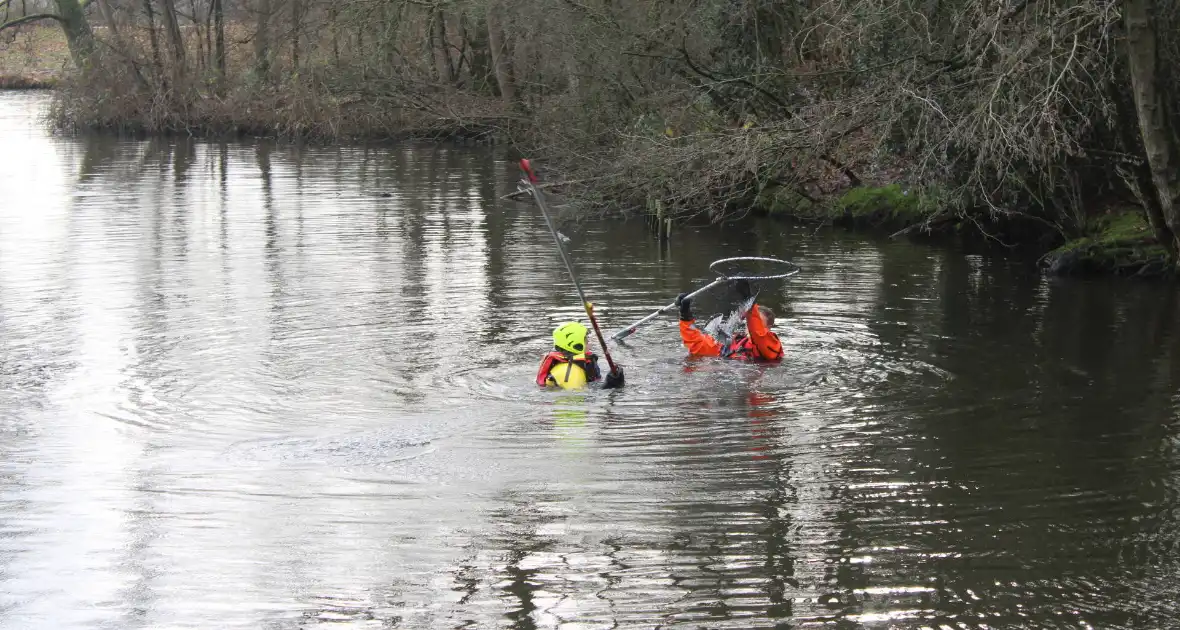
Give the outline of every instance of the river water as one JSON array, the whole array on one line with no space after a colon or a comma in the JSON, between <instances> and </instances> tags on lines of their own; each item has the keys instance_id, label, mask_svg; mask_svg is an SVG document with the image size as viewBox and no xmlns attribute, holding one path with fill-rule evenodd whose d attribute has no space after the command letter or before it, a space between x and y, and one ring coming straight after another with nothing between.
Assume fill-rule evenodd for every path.
<instances>
[{"instance_id":1,"label":"river water","mask_svg":"<svg viewBox=\"0 0 1180 630\"><path fill-rule=\"evenodd\" d=\"M1151 628L1180 626L1180 441L1180 296L1171 286L1047 280L1022 259L764 222L678 232L661 245L638 222L562 222L583 281L610 332L709 279L708 261L732 255L773 255L796 260L804 272L787 282L762 284L762 302L776 309L788 359L776 367L687 359L671 315L648 326L615 351L629 378L622 391L541 392L531 383L554 324L580 316L576 298L535 207L501 198L516 189L515 166L487 149L418 145L299 148L260 140L221 144L184 139L53 138L37 121L46 95L0 93L0 628L804 628ZM701 315L726 309L734 298L720 291L698 301Z\"/></svg>"}]
</instances>

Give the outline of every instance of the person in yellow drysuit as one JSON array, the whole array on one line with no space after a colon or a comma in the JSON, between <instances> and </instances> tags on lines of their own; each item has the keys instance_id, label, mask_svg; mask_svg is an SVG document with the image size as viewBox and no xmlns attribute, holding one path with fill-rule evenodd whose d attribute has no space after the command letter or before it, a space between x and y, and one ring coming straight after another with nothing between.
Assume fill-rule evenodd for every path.
<instances>
[{"instance_id":1,"label":"person in yellow drysuit","mask_svg":"<svg viewBox=\"0 0 1180 630\"><path fill-rule=\"evenodd\" d=\"M543 387L555 385L565 389L579 388L604 379L598 364L598 356L589 350L587 341L588 329L578 322L565 322L553 330L554 350L549 352L542 360L536 376L536 384ZM606 373L603 388L617 388L623 384L624 377L620 367L617 373Z\"/></svg>"}]
</instances>

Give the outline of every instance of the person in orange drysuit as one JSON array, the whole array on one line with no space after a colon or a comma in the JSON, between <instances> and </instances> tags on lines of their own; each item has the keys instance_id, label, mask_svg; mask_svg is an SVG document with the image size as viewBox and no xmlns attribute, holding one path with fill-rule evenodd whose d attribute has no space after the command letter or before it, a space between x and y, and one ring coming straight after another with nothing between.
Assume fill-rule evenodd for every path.
<instances>
[{"instance_id":1,"label":"person in orange drysuit","mask_svg":"<svg viewBox=\"0 0 1180 630\"><path fill-rule=\"evenodd\" d=\"M777 361L783 357L783 349L779 337L769 329L774 324L775 314L770 308L759 305L752 305L746 316L746 334L739 333L729 345L723 344L694 326L694 319L691 309L691 299L684 292L677 297L676 303L680 310L680 330L682 341L692 356L710 356L744 360ZM736 283L736 289L743 300L748 300L751 296L749 281L741 280Z\"/></svg>"}]
</instances>

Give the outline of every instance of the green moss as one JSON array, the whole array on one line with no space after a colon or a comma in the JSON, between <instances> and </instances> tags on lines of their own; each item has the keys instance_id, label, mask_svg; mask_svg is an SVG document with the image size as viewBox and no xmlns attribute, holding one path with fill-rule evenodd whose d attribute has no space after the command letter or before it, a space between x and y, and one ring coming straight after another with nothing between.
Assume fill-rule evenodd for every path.
<instances>
[{"instance_id":1,"label":"green moss","mask_svg":"<svg viewBox=\"0 0 1180 630\"><path fill-rule=\"evenodd\" d=\"M921 222L931 216L937 207L937 203L933 195L905 189L899 183L882 187L860 187L851 189L838 199L832 208L833 220L864 226L879 226L893 229L907 227Z\"/></svg>"},{"instance_id":2,"label":"green moss","mask_svg":"<svg viewBox=\"0 0 1180 630\"><path fill-rule=\"evenodd\" d=\"M1140 241L1144 239L1153 237L1152 231L1143 213L1136 210L1132 210L1113 214L1108 214L1091 221L1091 229L1095 233L1097 242L1113 243L1129 241Z\"/></svg>"},{"instance_id":3,"label":"green moss","mask_svg":"<svg viewBox=\"0 0 1180 630\"><path fill-rule=\"evenodd\" d=\"M814 218L818 215L823 214L822 209L809 199L794 191L781 187L771 187L762 191L755 200L754 206L757 210L770 216L805 218Z\"/></svg>"},{"instance_id":4,"label":"green moss","mask_svg":"<svg viewBox=\"0 0 1180 630\"><path fill-rule=\"evenodd\" d=\"M836 202L837 210L850 212L853 217L861 217L881 213L885 213L892 218L911 218L920 215L918 199L916 195L911 195L898 184L894 184L883 187L861 187L850 189Z\"/></svg>"},{"instance_id":5,"label":"green moss","mask_svg":"<svg viewBox=\"0 0 1180 630\"><path fill-rule=\"evenodd\" d=\"M1103 274L1126 275L1165 275L1173 270L1164 247L1157 243L1153 233L1142 212L1134 209L1105 214L1092 220L1086 225L1086 235L1066 243L1046 255L1045 259L1051 272L1060 275L1086 275Z\"/></svg>"},{"instance_id":6,"label":"green moss","mask_svg":"<svg viewBox=\"0 0 1180 630\"><path fill-rule=\"evenodd\" d=\"M774 187L763 191L755 201L755 209L768 215L790 217L799 219L828 221L850 227L898 229L908 227L927 219L938 206L934 195L905 189L900 184L879 187L858 187L847 191L838 199L816 202L786 188Z\"/></svg>"},{"instance_id":7,"label":"green moss","mask_svg":"<svg viewBox=\"0 0 1180 630\"><path fill-rule=\"evenodd\" d=\"M1098 217L1089 221L1086 227L1086 235L1068 242L1056 249L1051 254L1067 252L1082 249L1102 248L1109 249L1124 246L1140 246L1154 240L1152 232L1141 211L1128 210Z\"/></svg>"}]
</instances>

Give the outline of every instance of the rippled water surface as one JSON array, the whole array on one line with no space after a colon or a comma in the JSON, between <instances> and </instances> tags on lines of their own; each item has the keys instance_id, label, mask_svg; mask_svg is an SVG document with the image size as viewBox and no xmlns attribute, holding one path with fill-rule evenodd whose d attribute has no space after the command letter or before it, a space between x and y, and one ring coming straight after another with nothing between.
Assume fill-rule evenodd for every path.
<instances>
[{"instance_id":1,"label":"rippled water surface","mask_svg":"<svg viewBox=\"0 0 1180 630\"><path fill-rule=\"evenodd\" d=\"M531 383L554 324L580 315L575 296L535 207L501 198L515 189L515 167L487 149L423 145L300 148L261 140L222 144L178 139L126 140L49 137L36 122L45 95L0 93L0 628L804 628L1147 628L1180 626L1180 579L1177 420L1180 415L1180 297L1158 284L1047 281L1019 259L858 237L772 222L679 232L662 246L634 222L563 223L584 284L611 332L708 279L707 261L741 253L790 257L805 267L791 282L763 285L763 301L778 310L788 360L773 367L686 359L671 315L643 329L616 352L629 377L622 391L540 392ZM720 292L698 302L701 314L723 310L732 298Z\"/></svg>"}]
</instances>

